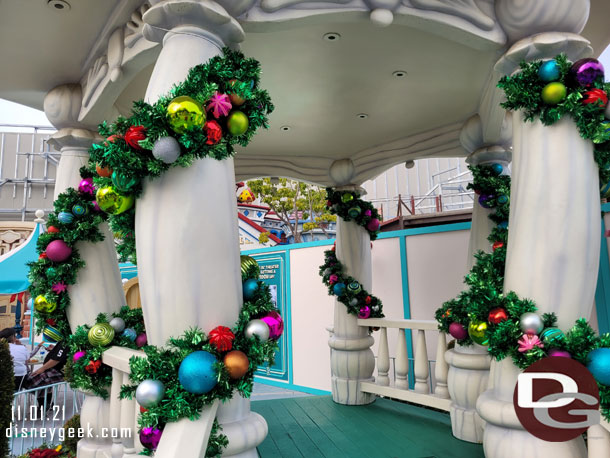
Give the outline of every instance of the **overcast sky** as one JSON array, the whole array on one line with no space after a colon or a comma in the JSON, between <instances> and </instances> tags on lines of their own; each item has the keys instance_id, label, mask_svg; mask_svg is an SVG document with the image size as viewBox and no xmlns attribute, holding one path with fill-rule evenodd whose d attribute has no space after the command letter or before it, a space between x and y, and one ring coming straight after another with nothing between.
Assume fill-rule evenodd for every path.
<instances>
[{"instance_id":1,"label":"overcast sky","mask_svg":"<svg viewBox=\"0 0 610 458\"><path fill-rule=\"evenodd\" d=\"M44 112L11 102L0 99L0 125L5 124L20 124L40 126L51 126L44 113ZM599 59L603 64L606 70L606 81L610 81L610 45L601 55Z\"/></svg>"}]
</instances>

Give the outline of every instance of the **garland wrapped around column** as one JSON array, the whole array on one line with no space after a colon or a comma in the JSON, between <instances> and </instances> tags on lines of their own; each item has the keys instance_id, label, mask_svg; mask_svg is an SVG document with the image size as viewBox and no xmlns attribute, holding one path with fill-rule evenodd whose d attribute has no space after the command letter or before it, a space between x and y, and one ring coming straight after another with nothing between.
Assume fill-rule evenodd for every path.
<instances>
[{"instance_id":1,"label":"garland wrapped around column","mask_svg":"<svg viewBox=\"0 0 610 458\"><path fill-rule=\"evenodd\" d=\"M441 330L448 331L464 346L473 342L487 346L490 354L499 361L509 356L521 370L547 356L570 357L586 366L597 381L600 392L600 405L602 414L606 420L610 420L610 333L598 336L584 318L579 319L567 333L556 327L557 317L553 314L538 315L534 301L519 298L514 292L502 293L506 242L504 236L503 245L490 254L478 253L476 264L465 279L470 289L437 310L436 315ZM554 59L521 64L521 71L513 76L503 76L498 85L506 93L506 101L502 105L504 109L524 111L525 122L538 119L546 126L552 125L568 114L574 120L582 138L593 141L595 161L598 165L602 192L610 180L610 110L608 106L609 83L604 83L604 69L596 59L582 59L574 63L569 62L563 54ZM495 229L490 238L492 242L499 234ZM480 176L476 174L475 187Z\"/></svg>"}]
</instances>

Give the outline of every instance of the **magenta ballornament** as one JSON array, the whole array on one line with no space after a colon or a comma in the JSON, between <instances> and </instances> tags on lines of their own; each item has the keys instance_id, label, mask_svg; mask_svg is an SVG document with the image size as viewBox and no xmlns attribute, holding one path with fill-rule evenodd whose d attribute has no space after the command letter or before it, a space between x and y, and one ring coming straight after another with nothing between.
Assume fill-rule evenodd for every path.
<instances>
[{"instance_id":1,"label":"magenta ballornament","mask_svg":"<svg viewBox=\"0 0 610 458\"><path fill-rule=\"evenodd\" d=\"M72 249L62 240L54 240L48 244L46 248L46 252L48 259L54 262L62 262L66 260L72 253Z\"/></svg>"},{"instance_id":2,"label":"magenta ballornament","mask_svg":"<svg viewBox=\"0 0 610 458\"><path fill-rule=\"evenodd\" d=\"M585 58L574 62L569 71L568 76L570 82L581 87L590 87L597 81L603 81L604 77L604 67L597 59L591 58Z\"/></svg>"},{"instance_id":3,"label":"magenta ballornament","mask_svg":"<svg viewBox=\"0 0 610 458\"><path fill-rule=\"evenodd\" d=\"M86 356L86 352L81 350L82 351L77 351L73 356L73 361L76 362L85 356Z\"/></svg>"},{"instance_id":4,"label":"magenta ballornament","mask_svg":"<svg viewBox=\"0 0 610 458\"><path fill-rule=\"evenodd\" d=\"M337 282L339 278L338 277L336 274L331 274L329 278L329 282L331 285Z\"/></svg>"},{"instance_id":5,"label":"magenta ballornament","mask_svg":"<svg viewBox=\"0 0 610 458\"><path fill-rule=\"evenodd\" d=\"M144 427L140 432L140 441L143 446L149 449L155 450L158 445L162 435L162 431L160 429L151 427Z\"/></svg>"},{"instance_id":6,"label":"magenta ballornament","mask_svg":"<svg viewBox=\"0 0 610 458\"><path fill-rule=\"evenodd\" d=\"M366 306L361 307L358 312L358 318L362 319L366 319L370 317L371 313L371 311L370 307L365 305Z\"/></svg>"},{"instance_id":7,"label":"magenta ballornament","mask_svg":"<svg viewBox=\"0 0 610 458\"><path fill-rule=\"evenodd\" d=\"M468 336L468 332L466 328L466 327L459 323L455 322L452 322L449 327L449 331L450 335L456 339L460 340L464 339Z\"/></svg>"},{"instance_id":8,"label":"magenta ballornament","mask_svg":"<svg viewBox=\"0 0 610 458\"><path fill-rule=\"evenodd\" d=\"M93 203L94 211L98 212L102 212L101 208L100 208L98 203L94 199Z\"/></svg>"},{"instance_id":9,"label":"magenta ballornament","mask_svg":"<svg viewBox=\"0 0 610 458\"><path fill-rule=\"evenodd\" d=\"M279 339L282 334L284 327L283 319L277 311L271 311L264 316L260 318L263 321L269 326L269 337L271 340L275 340Z\"/></svg>"},{"instance_id":10,"label":"magenta ballornament","mask_svg":"<svg viewBox=\"0 0 610 458\"><path fill-rule=\"evenodd\" d=\"M140 348L146 345L147 345L147 337L146 333L142 333L137 336L135 341L136 345Z\"/></svg>"},{"instance_id":11,"label":"magenta ballornament","mask_svg":"<svg viewBox=\"0 0 610 458\"><path fill-rule=\"evenodd\" d=\"M80 181L78 188L79 192L80 192L87 195L93 200L93 199L95 195L95 189L92 178L85 178Z\"/></svg>"},{"instance_id":12,"label":"magenta ballornament","mask_svg":"<svg viewBox=\"0 0 610 458\"><path fill-rule=\"evenodd\" d=\"M206 112L212 111L213 117L217 118L228 115L232 107L230 99L228 95L216 92L210 99L206 108Z\"/></svg>"},{"instance_id":13,"label":"magenta ballornament","mask_svg":"<svg viewBox=\"0 0 610 458\"><path fill-rule=\"evenodd\" d=\"M376 218L374 218L370 221L368 222L366 227L368 231L374 232L378 230L380 225L380 221Z\"/></svg>"},{"instance_id":14,"label":"magenta ballornament","mask_svg":"<svg viewBox=\"0 0 610 458\"><path fill-rule=\"evenodd\" d=\"M372 213L370 209L367 209L364 213L365 216L370 217L372 216Z\"/></svg>"},{"instance_id":15,"label":"magenta ballornament","mask_svg":"<svg viewBox=\"0 0 610 458\"><path fill-rule=\"evenodd\" d=\"M548 356L551 357L562 357L571 358L571 356L569 352L563 350L557 349L552 349L548 352Z\"/></svg>"}]
</instances>

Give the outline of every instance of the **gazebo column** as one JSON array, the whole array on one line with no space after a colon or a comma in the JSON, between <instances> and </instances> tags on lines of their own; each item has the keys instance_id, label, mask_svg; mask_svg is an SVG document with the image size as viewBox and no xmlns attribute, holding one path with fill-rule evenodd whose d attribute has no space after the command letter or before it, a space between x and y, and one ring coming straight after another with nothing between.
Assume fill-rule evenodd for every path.
<instances>
[{"instance_id":1,"label":"gazebo column","mask_svg":"<svg viewBox=\"0 0 610 458\"><path fill-rule=\"evenodd\" d=\"M206 332L220 325L231 327L236 323L242 302L237 211L234 189L235 180L233 159L218 160L206 158L195 161L189 168L172 168L159 178L145 182L143 195L136 203L136 232L139 282L148 340L152 345L163 346L172 336L179 336L190 327L197 326ZM173 85L184 80L191 68L221 54L223 47L243 41L244 33L239 23L214 1L183 0L171 2L152 1L153 5L144 15L146 39L163 43L163 48L155 65L145 96L146 101L153 103L162 95L168 94ZM266 437L267 425L260 415L250 412L250 402L236 394L230 402L220 405L217 416L230 443L223 456L257 457L256 446ZM171 434L181 428L174 428L165 432L162 440L172 442ZM197 427L185 418L182 423L191 430Z\"/></svg>"},{"instance_id":2,"label":"gazebo column","mask_svg":"<svg viewBox=\"0 0 610 458\"><path fill-rule=\"evenodd\" d=\"M523 113L514 113L513 118L513 157L509 232L504 291L515 291L519 297L535 300L539 314L555 312L558 316L558 328L568 331L579 317L589 317L594 300L600 249L600 204L597 166L594 160L592 142L582 139L573 120L568 116L549 128L539 121L525 122ZM578 458L587 456L582 437L566 442L545 442L526 432L516 416L513 404L513 393L520 370L507 358L500 362L493 362L490 389L481 395L477 404L477 411L487 423L484 434L485 455L490 458L507 458L521 455L558 458ZM516 69L519 59L532 60L550 58L561 52L566 52L572 61L591 53L588 42L578 35L558 33L548 33L528 38L516 43L498 62L496 69L503 73L509 73Z\"/></svg>"},{"instance_id":3,"label":"gazebo column","mask_svg":"<svg viewBox=\"0 0 610 458\"><path fill-rule=\"evenodd\" d=\"M77 242L76 247L86 264L78 273L76 284L68 287L71 304L67 311L67 315L72 332L80 325L94 324L98 313L111 313L117 311L126 304L124 295L113 237L106 223L99 228L105 237L104 241L96 243L86 242ZM58 130L49 140L50 144L62 152L56 175L54 199L68 188L77 188L81 179L79 169L87 164L89 158L88 149L95 142L100 140L97 133L78 123L78 116L81 106L81 86L76 84L57 86L45 96L44 107L46 116ZM89 427L93 429L93 437L86 437L80 440L78 446L78 458L94 458L105 455L109 456L112 439L103 437L102 428L109 427L109 401L96 396L86 394L81 413L81 426L85 429Z\"/></svg>"},{"instance_id":4,"label":"gazebo column","mask_svg":"<svg viewBox=\"0 0 610 458\"><path fill-rule=\"evenodd\" d=\"M487 389L491 360L486 347L475 344L470 346L457 345L444 355L449 366L448 387L452 403L450 412L453 436L469 442L479 443L483 442L483 422L476 411L477 398ZM482 134L482 124L479 115L475 115L467 121L463 128L460 140L465 149L472 152L466 160L471 165L479 165L501 163L507 171L511 158L510 145L512 132L511 128L503 129L501 137L495 146L486 146ZM488 238L495 224L488 218L492 211L479 205L475 196L469 242L468 269L470 270L475 262L474 256L478 251L491 252L491 245ZM512 126L507 121L506 126Z\"/></svg>"},{"instance_id":5,"label":"gazebo column","mask_svg":"<svg viewBox=\"0 0 610 458\"><path fill-rule=\"evenodd\" d=\"M335 299L333 332L329 340L331 351L331 383L333 400L339 404L354 405L362 405L372 403L375 399L375 395L361 391L360 382L372 382L375 364L374 355L371 349L374 341L367 328L358 326L356 316L348 313L345 305ZM357 279L365 290L372 291L371 242L367 230L353 222L347 222L337 216L336 256L345 268L345 273ZM350 159L333 162L330 173L336 182L349 182L353 176L354 168ZM360 186L346 185L335 188L339 190L358 191L362 196L366 192Z\"/></svg>"}]
</instances>

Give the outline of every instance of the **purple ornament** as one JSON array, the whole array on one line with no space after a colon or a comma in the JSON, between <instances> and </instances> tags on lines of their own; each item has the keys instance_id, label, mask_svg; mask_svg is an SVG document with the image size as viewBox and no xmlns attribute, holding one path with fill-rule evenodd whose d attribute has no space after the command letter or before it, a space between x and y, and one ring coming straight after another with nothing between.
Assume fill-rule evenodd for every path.
<instances>
[{"instance_id":1,"label":"purple ornament","mask_svg":"<svg viewBox=\"0 0 610 458\"><path fill-rule=\"evenodd\" d=\"M569 71L568 77L570 81L581 87L591 87L595 81L604 79L604 67L597 59L589 58L585 58L577 61L572 65Z\"/></svg>"},{"instance_id":2,"label":"purple ornament","mask_svg":"<svg viewBox=\"0 0 610 458\"><path fill-rule=\"evenodd\" d=\"M77 351L73 356L73 360L75 363L86 355L86 352L84 351Z\"/></svg>"},{"instance_id":3,"label":"purple ornament","mask_svg":"<svg viewBox=\"0 0 610 458\"><path fill-rule=\"evenodd\" d=\"M138 335L135 341L136 345L140 348L146 345L147 345L147 337L146 333L142 333Z\"/></svg>"},{"instance_id":4,"label":"purple ornament","mask_svg":"<svg viewBox=\"0 0 610 458\"><path fill-rule=\"evenodd\" d=\"M156 450L163 432L157 428L148 427L144 427L140 432L140 441L143 446L149 449Z\"/></svg>"},{"instance_id":5,"label":"purple ornament","mask_svg":"<svg viewBox=\"0 0 610 458\"><path fill-rule=\"evenodd\" d=\"M370 307L365 305L366 306L361 307L358 312L358 318L362 319L366 319L370 317L371 311Z\"/></svg>"},{"instance_id":6,"label":"purple ornament","mask_svg":"<svg viewBox=\"0 0 610 458\"><path fill-rule=\"evenodd\" d=\"M331 274L329 278L329 283L332 284L336 283L338 280L338 276L335 274Z\"/></svg>"},{"instance_id":7,"label":"purple ornament","mask_svg":"<svg viewBox=\"0 0 610 458\"><path fill-rule=\"evenodd\" d=\"M275 340L279 339L283 331L284 327L283 320L279 313L275 311L271 311L264 316L260 318L263 321L268 325L270 333L269 332L269 337L271 340Z\"/></svg>"},{"instance_id":8,"label":"purple ornament","mask_svg":"<svg viewBox=\"0 0 610 458\"><path fill-rule=\"evenodd\" d=\"M95 189L94 185L93 180L92 178L85 178L79 182L78 191L91 197L92 201L95 195Z\"/></svg>"},{"instance_id":9,"label":"purple ornament","mask_svg":"<svg viewBox=\"0 0 610 458\"><path fill-rule=\"evenodd\" d=\"M364 215L370 217L372 214L371 210L366 210L364 214L366 214Z\"/></svg>"},{"instance_id":10,"label":"purple ornament","mask_svg":"<svg viewBox=\"0 0 610 458\"><path fill-rule=\"evenodd\" d=\"M571 356L569 352L563 350L557 349L552 349L548 352L548 356L551 357L562 357L571 358Z\"/></svg>"},{"instance_id":11,"label":"purple ornament","mask_svg":"<svg viewBox=\"0 0 610 458\"><path fill-rule=\"evenodd\" d=\"M66 260L72 253L72 249L62 240L54 240L48 244L45 251L47 255L48 259L54 262L61 262Z\"/></svg>"},{"instance_id":12,"label":"purple ornament","mask_svg":"<svg viewBox=\"0 0 610 458\"><path fill-rule=\"evenodd\" d=\"M468 335L467 329L461 324L456 322L454 322L450 324L449 328L449 332L451 336L458 340L465 339Z\"/></svg>"},{"instance_id":13,"label":"purple ornament","mask_svg":"<svg viewBox=\"0 0 610 458\"><path fill-rule=\"evenodd\" d=\"M374 218L370 221L368 222L366 227L368 231L374 232L378 230L380 225L380 221L376 218Z\"/></svg>"},{"instance_id":14,"label":"purple ornament","mask_svg":"<svg viewBox=\"0 0 610 458\"><path fill-rule=\"evenodd\" d=\"M485 208L489 208L493 207L493 201L494 197L493 195L481 194L479 197L478 201L481 206Z\"/></svg>"}]
</instances>

